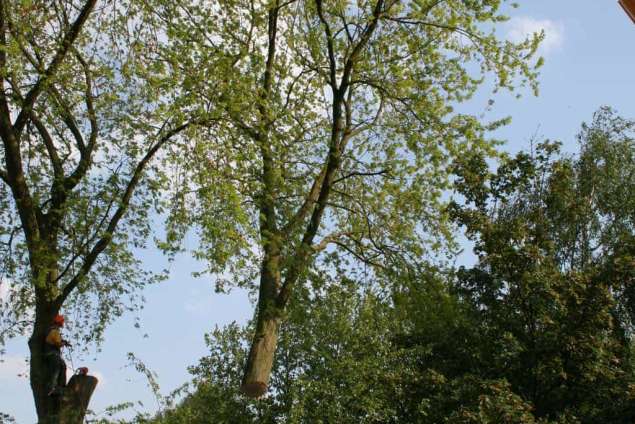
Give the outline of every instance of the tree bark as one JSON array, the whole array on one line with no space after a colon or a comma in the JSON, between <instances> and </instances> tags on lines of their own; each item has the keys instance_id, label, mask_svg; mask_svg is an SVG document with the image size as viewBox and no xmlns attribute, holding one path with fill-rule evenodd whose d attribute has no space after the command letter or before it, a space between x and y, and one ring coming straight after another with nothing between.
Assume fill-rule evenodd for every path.
<instances>
[{"instance_id":1,"label":"tree bark","mask_svg":"<svg viewBox=\"0 0 635 424\"><path fill-rule=\"evenodd\" d=\"M243 375L243 379L240 389L247 397L258 398L266 393L273 364L277 342L279 326L281 318L281 311L276 305L276 298L280 284L280 257L277 240L269 239L265 244L265 256L262 264L260 284L258 309L256 323L256 329Z\"/></svg>"},{"instance_id":2,"label":"tree bark","mask_svg":"<svg viewBox=\"0 0 635 424\"><path fill-rule=\"evenodd\" d=\"M39 423L52 423L55 421L47 421L50 416L56 415L58 409L58 403L54 397L48 396L49 387L48 386L50 372L46 357L44 355L45 339L52 322L53 317L58 313L59 308L55 308L53 304L45 299L44 290L36 288L36 300L35 321L32 333L28 342L30 354L30 382L35 404Z\"/></svg>"},{"instance_id":3,"label":"tree bark","mask_svg":"<svg viewBox=\"0 0 635 424\"><path fill-rule=\"evenodd\" d=\"M31 351L30 372L31 387L34 397L39 424L79 424L83 422L90 399L98 383L98 379L92 376L74 375L67 384L61 396L53 396L47 395L50 389L48 385L49 377L49 369L46 359L42 353L43 343L36 341L35 335L30 339L29 346Z\"/></svg>"},{"instance_id":4,"label":"tree bark","mask_svg":"<svg viewBox=\"0 0 635 424\"><path fill-rule=\"evenodd\" d=\"M258 320L256 332L250 350L244 374L241 390L247 396L253 398L257 398L262 396L266 393L273 364L277 342L279 326L279 319L274 317L272 318L264 318Z\"/></svg>"},{"instance_id":5,"label":"tree bark","mask_svg":"<svg viewBox=\"0 0 635 424\"><path fill-rule=\"evenodd\" d=\"M31 336L28 343L30 352L30 383L34 399L39 424L79 424L83 422L90 398L98 382L95 377L75 375L71 378L61 396L49 396L50 367L44 352L46 335L50 328L53 318L59 311L59 305L54 301L49 301L42 298L43 294L37 294L36 318Z\"/></svg>"},{"instance_id":6,"label":"tree bark","mask_svg":"<svg viewBox=\"0 0 635 424\"><path fill-rule=\"evenodd\" d=\"M98 379L94 376L82 375L73 375L68 383L61 399L59 424L79 424L83 423L87 408L91 397L98 383Z\"/></svg>"},{"instance_id":7,"label":"tree bark","mask_svg":"<svg viewBox=\"0 0 635 424\"><path fill-rule=\"evenodd\" d=\"M43 340L46 336L45 330L38 329L37 323L28 343L30 352L30 383L31 387L39 423L47 423L47 417L55 414L56 405L53 398L47 395L48 369L48 365L43 354L44 346Z\"/></svg>"}]
</instances>

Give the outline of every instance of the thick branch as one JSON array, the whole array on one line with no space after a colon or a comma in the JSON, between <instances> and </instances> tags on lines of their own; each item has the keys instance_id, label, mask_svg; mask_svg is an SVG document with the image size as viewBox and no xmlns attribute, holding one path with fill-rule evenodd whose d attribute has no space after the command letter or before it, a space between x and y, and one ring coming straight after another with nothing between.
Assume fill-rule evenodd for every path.
<instances>
[{"instance_id":1,"label":"thick branch","mask_svg":"<svg viewBox=\"0 0 635 424\"><path fill-rule=\"evenodd\" d=\"M93 79L88 62L82 57L78 50L74 49L75 56L79 63L81 64L84 71L85 81L85 87L84 98L86 107L91 129L89 137L89 149L95 142L98 133L99 127L98 128L96 113L94 109L92 90L92 83Z\"/></svg>"},{"instance_id":2,"label":"thick branch","mask_svg":"<svg viewBox=\"0 0 635 424\"><path fill-rule=\"evenodd\" d=\"M13 127L16 134L20 133L26 124L30 116L31 111L35 102L45 87L50 81L71 48L71 47L79 35L84 25L98 0L87 0L76 19L64 36L59 49L54 56L49 65L31 89L27 94L21 110L17 117Z\"/></svg>"},{"instance_id":3,"label":"thick branch","mask_svg":"<svg viewBox=\"0 0 635 424\"><path fill-rule=\"evenodd\" d=\"M90 165L93 151L95 147L99 129L93 103L92 94L92 77L88 63L83 59L78 51L74 50L75 56L82 66L85 74L85 86L84 99L90 124L90 132L88 144L84 144L83 136L76 137L80 154L80 159L75 169L70 176L65 179L64 183L64 187L67 191L73 189L85 175Z\"/></svg>"},{"instance_id":4,"label":"thick branch","mask_svg":"<svg viewBox=\"0 0 635 424\"><path fill-rule=\"evenodd\" d=\"M338 108L334 107L335 116L332 131L332 139L328 157L326 163L324 178L321 184L317 200L314 204L313 211L307 227L292 259L291 264L276 300L277 305L281 309L285 307L290 297L292 288L295 283L304 269L312 251L311 247L315 236L319 228L324 211L325 210L335 174L339 168L340 164L340 153L337 148L338 145L337 140L341 131L338 124L340 117L337 116ZM333 102L342 101L336 97Z\"/></svg>"},{"instance_id":5,"label":"thick branch","mask_svg":"<svg viewBox=\"0 0 635 424\"><path fill-rule=\"evenodd\" d=\"M46 127L38 117L33 110L30 116L31 121L35 126L43 141L47 151L53 170L56 179L59 178L63 178L63 170L62 163L60 159L52 137Z\"/></svg>"},{"instance_id":6,"label":"thick branch","mask_svg":"<svg viewBox=\"0 0 635 424\"><path fill-rule=\"evenodd\" d=\"M313 182L312 186L304 200L303 204L300 207L284 228L283 231L284 234L289 234L304 220L311 209L315 204L318 198L319 194L325 175L326 168L324 167L316 177Z\"/></svg>"},{"instance_id":7,"label":"thick branch","mask_svg":"<svg viewBox=\"0 0 635 424\"><path fill-rule=\"evenodd\" d=\"M341 155L346 146L346 142L350 139L350 120L345 123L342 109L346 104L345 97L348 93L349 108L352 100L351 93L347 92L355 64L363 48L365 48L373 33L377 27L384 3L383 0L378 0L373 11L373 18L363 32L345 64L341 83L339 87L333 84L332 117L331 135L328 156L326 162L324 179L321 184L318 197L302 239L291 262L290 266L276 300L277 306L284 309L290 297L292 288L305 268L312 252L312 245L321 223L335 178L341 164ZM332 41L330 29L323 13L321 0L316 0L319 16L324 26L328 44ZM331 69L335 70L334 55L332 57ZM333 45L329 44L329 52Z\"/></svg>"},{"instance_id":8,"label":"thick branch","mask_svg":"<svg viewBox=\"0 0 635 424\"><path fill-rule=\"evenodd\" d=\"M26 181L21 161L22 160L17 139L13 133L2 131L2 138L5 152L6 172L6 183L11 187L12 193L24 231L32 266L34 266L34 260L33 255L37 252L40 236L38 218L38 208L33 199Z\"/></svg>"},{"instance_id":9,"label":"thick branch","mask_svg":"<svg viewBox=\"0 0 635 424\"><path fill-rule=\"evenodd\" d=\"M61 110L60 114L63 121L71 133L83 160L85 163L86 149L83 136L74 116L71 106L67 103L59 90L52 84L48 84L46 88ZM8 20L9 28L13 33L17 40L23 55L40 74L45 74L45 67L42 58L36 52L42 49L37 45L33 39L27 39L35 52L35 56L31 55L26 46L21 43L19 35ZM72 45L71 47L76 57L83 66L86 73L88 72L87 65L82 59L77 50ZM18 99L24 104L25 100L21 94L19 88L12 80L11 82L14 92L18 95ZM62 186L57 186L58 193L54 197L63 203ZM91 108L88 108L90 115L92 111L92 98L91 100ZM94 128L94 123L91 119L91 128ZM82 160L77 168L82 168ZM87 77L87 86L90 82ZM93 118L95 113L92 113Z\"/></svg>"},{"instance_id":10,"label":"thick branch","mask_svg":"<svg viewBox=\"0 0 635 424\"><path fill-rule=\"evenodd\" d=\"M96 243L86 257L78 272L64 288L57 301L62 304L79 283L89 272L97 259L110 243L120 221L124 215L128 208L133 195L142 177L146 167L158 151L173 137L189 127L193 123L189 122L171 130L160 139L145 155L135 168L132 175L120 200L119 206L111 218L107 227L104 233Z\"/></svg>"},{"instance_id":11,"label":"thick branch","mask_svg":"<svg viewBox=\"0 0 635 424\"><path fill-rule=\"evenodd\" d=\"M5 19L5 4L4 0L0 0L0 127L3 131L7 131L11 125L10 120L10 112L7 97L6 99L4 81L7 74L6 57L7 42L6 37L7 25Z\"/></svg>"},{"instance_id":12,"label":"thick branch","mask_svg":"<svg viewBox=\"0 0 635 424\"><path fill-rule=\"evenodd\" d=\"M265 116L265 102L267 101L270 94L273 75L273 70L275 61L277 29L279 8L276 0L276 4L269 10L268 19L268 45L267 58L263 80L263 93L261 99L264 102L260 105L262 117L263 119Z\"/></svg>"},{"instance_id":13,"label":"thick branch","mask_svg":"<svg viewBox=\"0 0 635 424\"><path fill-rule=\"evenodd\" d=\"M384 4L384 0L378 0L373 11L372 19L366 27L361 35L360 39L354 47L344 66L342 77L342 83L340 88L343 92L347 89L353 69L360 54L363 48L365 48L369 41L377 26L382 13L382 9Z\"/></svg>"},{"instance_id":14,"label":"thick branch","mask_svg":"<svg viewBox=\"0 0 635 424\"><path fill-rule=\"evenodd\" d=\"M22 156L20 150L19 141L9 122L7 125L0 123L0 135L4 148L6 171L4 171L3 180L10 186L12 193L21 222L27 244L30 257L30 262L33 270L35 261L33 255L36 254L40 237L38 215L39 210L32 197L25 177L22 162ZM3 122L5 118L3 114L0 118Z\"/></svg>"},{"instance_id":15,"label":"thick branch","mask_svg":"<svg viewBox=\"0 0 635 424\"><path fill-rule=\"evenodd\" d=\"M267 59L263 79L263 85L260 98L259 110L260 116L260 124L257 133L256 140L259 144L263 163L262 168L262 176L263 190L260 200L260 218L261 236L265 243L265 249L269 249L269 242L277 233L275 201L275 164L269 138L269 128L272 121L269 117L269 112L268 104L270 97L275 61L278 18L279 7L277 0L268 13L268 42Z\"/></svg>"},{"instance_id":16,"label":"thick branch","mask_svg":"<svg viewBox=\"0 0 635 424\"><path fill-rule=\"evenodd\" d=\"M329 82L333 91L334 92L338 90L338 85L336 80L336 76L337 68L333 42L333 36L332 31L329 24L324 15L323 9L323 5L322 0L316 0L317 11L319 18L322 23L324 28L324 32L327 40L327 47L329 63Z\"/></svg>"},{"instance_id":17,"label":"thick branch","mask_svg":"<svg viewBox=\"0 0 635 424\"><path fill-rule=\"evenodd\" d=\"M30 120L35 126L42 139L48 154L49 160L53 169L55 178L61 180L63 177L63 171L62 162L59 157L57 148L56 147L52 136L42 121L33 109L30 115ZM17 84L13 79L8 79L9 82L13 91L13 95L20 101L24 101L24 99Z\"/></svg>"}]
</instances>

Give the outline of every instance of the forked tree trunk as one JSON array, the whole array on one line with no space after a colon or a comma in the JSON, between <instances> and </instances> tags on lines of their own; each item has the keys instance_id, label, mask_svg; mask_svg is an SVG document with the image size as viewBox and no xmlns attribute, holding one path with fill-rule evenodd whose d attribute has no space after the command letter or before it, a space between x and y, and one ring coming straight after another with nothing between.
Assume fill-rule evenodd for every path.
<instances>
[{"instance_id":1,"label":"forked tree trunk","mask_svg":"<svg viewBox=\"0 0 635 424\"><path fill-rule=\"evenodd\" d=\"M30 382L39 423L42 424L54 423L51 417L57 415L58 406L54 398L48 395L48 365L43 354L44 347L43 340L46 334L35 330L29 341L30 359Z\"/></svg>"},{"instance_id":2,"label":"forked tree trunk","mask_svg":"<svg viewBox=\"0 0 635 424\"><path fill-rule=\"evenodd\" d=\"M257 398L263 396L267 390L272 369L277 343L279 324L279 318L264 318L258 320L256 333L251 346L241 387L241 391L246 395L253 398Z\"/></svg>"},{"instance_id":3,"label":"forked tree trunk","mask_svg":"<svg viewBox=\"0 0 635 424\"><path fill-rule=\"evenodd\" d=\"M56 423L55 417L59 414L59 402L53 397L47 395L50 389L49 384L49 375L50 371L47 359L44 354L44 349L45 339L53 316L59 311L49 302L39 299L36 304L35 319L33 330L28 342L30 354L30 382L39 423L41 424Z\"/></svg>"},{"instance_id":4,"label":"forked tree trunk","mask_svg":"<svg viewBox=\"0 0 635 424\"><path fill-rule=\"evenodd\" d=\"M29 340L30 360L30 382L34 399L39 424L79 424L83 422L90 399L98 381L94 376L72 376L61 396L49 396L50 371L48 361L44 354L44 341L54 315L58 313L58 309L48 302L41 302L36 308L36 321L34 325L33 332Z\"/></svg>"},{"instance_id":5,"label":"forked tree trunk","mask_svg":"<svg viewBox=\"0 0 635 424\"><path fill-rule=\"evenodd\" d=\"M98 379L92 376L74 375L69 381L61 396L48 396L49 389L48 384L48 367L45 361L40 358L38 367L43 367L43 372L40 373L40 377L35 379L31 378L39 424L79 424L83 423L90 399L98 383ZM32 364L31 369L33 373L34 368Z\"/></svg>"},{"instance_id":6,"label":"forked tree trunk","mask_svg":"<svg viewBox=\"0 0 635 424\"><path fill-rule=\"evenodd\" d=\"M61 399L59 424L79 424L83 423L90 399L98 383L98 379L94 376L82 375L73 375L68 383Z\"/></svg>"}]
</instances>

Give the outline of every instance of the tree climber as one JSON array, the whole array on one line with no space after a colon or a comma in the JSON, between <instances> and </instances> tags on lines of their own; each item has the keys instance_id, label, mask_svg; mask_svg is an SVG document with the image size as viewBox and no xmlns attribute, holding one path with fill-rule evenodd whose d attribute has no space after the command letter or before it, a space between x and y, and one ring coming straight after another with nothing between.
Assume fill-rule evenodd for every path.
<instances>
[{"instance_id":1,"label":"tree climber","mask_svg":"<svg viewBox=\"0 0 635 424\"><path fill-rule=\"evenodd\" d=\"M61 395L63 389L66 385L66 365L61 355L61 348L65 346L70 346L70 343L65 340L61 337L60 330L64 325L64 317L58 314L53 319L53 323L46 337L45 342L44 354L49 365L49 390L48 395Z\"/></svg>"}]
</instances>

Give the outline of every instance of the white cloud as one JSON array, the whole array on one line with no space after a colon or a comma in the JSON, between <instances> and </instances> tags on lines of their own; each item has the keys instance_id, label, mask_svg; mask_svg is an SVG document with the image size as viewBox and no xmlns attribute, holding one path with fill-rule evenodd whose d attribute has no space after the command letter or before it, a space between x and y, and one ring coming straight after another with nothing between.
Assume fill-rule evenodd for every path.
<instances>
[{"instance_id":1,"label":"white cloud","mask_svg":"<svg viewBox=\"0 0 635 424\"><path fill-rule=\"evenodd\" d=\"M16 378L28 376L28 366L26 361L24 357L18 356L5 356L0 359L0 382L6 383L16 381Z\"/></svg>"},{"instance_id":2,"label":"white cloud","mask_svg":"<svg viewBox=\"0 0 635 424\"><path fill-rule=\"evenodd\" d=\"M546 19L541 20L526 16L518 16L510 19L507 23L507 38L511 41L516 42L520 42L535 33L545 32L545 39L543 40L539 49L540 53L544 55L560 49L564 43L564 26L563 22Z\"/></svg>"}]
</instances>

